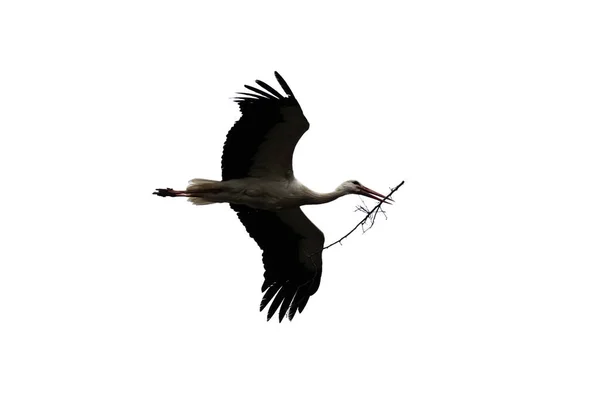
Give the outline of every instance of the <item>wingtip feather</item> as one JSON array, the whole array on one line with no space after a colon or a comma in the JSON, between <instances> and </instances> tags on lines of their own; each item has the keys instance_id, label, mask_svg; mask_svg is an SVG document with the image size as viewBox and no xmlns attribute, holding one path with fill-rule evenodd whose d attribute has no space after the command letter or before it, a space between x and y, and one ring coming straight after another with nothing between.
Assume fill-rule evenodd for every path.
<instances>
[{"instance_id":1,"label":"wingtip feather","mask_svg":"<svg viewBox=\"0 0 600 400\"><path fill-rule=\"evenodd\" d=\"M285 297L285 290L282 288L277 294L277 295L273 300L270 307L269 308L267 318L268 316L268 321L274 315L281 304ZM281 323L281 318L280 321Z\"/></svg>"},{"instance_id":2,"label":"wingtip feather","mask_svg":"<svg viewBox=\"0 0 600 400\"><path fill-rule=\"evenodd\" d=\"M280 307L279 316L279 321L281 322L284 318L289 308L293 298L293 296L289 294L288 292L282 303Z\"/></svg>"},{"instance_id":3,"label":"wingtip feather","mask_svg":"<svg viewBox=\"0 0 600 400\"><path fill-rule=\"evenodd\" d=\"M249 85L244 85L244 87L257 93L264 97L264 98L272 100L277 100L277 97L269 93L262 90Z\"/></svg>"},{"instance_id":4,"label":"wingtip feather","mask_svg":"<svg viewBox=\"0 0 600 400\"><path fill-rule=\"evenodd\" d=\"M281 288L280 286L273 285L271 286L270 286L266 293L264 295L262 300L260 304L260 311L262 311L268 304L275 295L279 292Z\"/></svg>"},{"instance_id":5,"label":"wingtip feather","mask_svg":"<svg viewBox=\"0 0 600 400\"><path fill-rule=\"evenodd\" d=\"M284 90L285 93L290 96L290 97L295 98L295 97L289 86L280 74L276 71L274 73L276 78L280 85Z\"/></svg>"},{"instance_id":6,"label":"wingtip feather","mask_svg":"<svg viewBox=\"0 0 600 400\"><path fill-rule=\"evenodd\" d=\"M309 299L309 296L307 296L299 301L298 306L298 312L301 313L303 313L302 312L306 306Z\"/></svg>"},{"instance_id":7,"label":"wingtip feather","mask_svg":"<svg viewBox=\"0 0 600 400\"><path fill-rule=\"evenodd\" d=\"M276 97L281 100L285 98L276 90L272 87L266 83L260 80L256 80L255 82L270 93Z\"/></svg>"}]
</instances>

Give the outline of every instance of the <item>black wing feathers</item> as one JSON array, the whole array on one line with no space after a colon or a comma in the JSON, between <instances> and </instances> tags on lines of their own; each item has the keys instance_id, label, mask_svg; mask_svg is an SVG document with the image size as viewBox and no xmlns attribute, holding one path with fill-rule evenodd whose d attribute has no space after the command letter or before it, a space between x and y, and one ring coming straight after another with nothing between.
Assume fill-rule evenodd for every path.
<instances>
[{"instance_id":1,"label":"black wing feathers","mask_svg":"<svg viewBox=\"0 0 600 400\"><path fill-rule=\"evenodd\" d=\"M282 288L273 300L270 307L269 308L267 316L267 320L270 320L286 297L286 293L284 289ZM282 313L280 313L280 323L285 315L286 310L282 310Z\"/></svg>"},{"instance_id":2,"label":"black wing feathers","mask_svg":"<svg viewBox=\"0 0 600 400\"><path fill-rule=\"evenodd\" d=\"M277 72L275 72L275 76L281 86L286 94L291 97L295 97L289 86L285 81L281 75Z\"/></svg>"},{"instance_id":3,"label":"black wing feathers","mask_svg":"<svg viewBox=\"0 0 600 400\"><path fill-rule=\"evenodd\" d=\"M266 314L269 319L278 312L280 322L287 314L290 321L297 312L302 312L309 299L318 289L321 276L321 257L324 241L323 233L297 208L274 212L254 209L246 206L231 204L250 235L263 251L264 281L261 289L264 294L260 306L261 311L271 303ZM309 128L309 124L289 86L276 71L276 77L287 98L265 82L256 79L257 87L245 85L249 92L238 92L234 99L239 105L242 115L229 132L224 146L222 160L222 179L227 180L254 177L282 179L293 177L292 160L294 149L298 141Z\"/></svg>"},{"instance_id":4,"label":"black wing feathers","mask_svg":"<svg viewBox=\"0 0 600 400\"><path fill-rule=\"evenodd\" d=\"M260 311L262 311L268 304L281 288L280 286L276 286L271 283L267 283L267 280L264 281L262 292L266 292L263 296L263 298L260 305Z\"/></svg>"},{"instance_id":5,"label":"black wing feathers","mask_svg":"<svg viewBox=\"0 0 600 400\"><path fill-rule=\"evenodd\" d=\"M253 99L260 99L264 97L254 93L242 92L236 92L236 94L239 94L245 96L250 96L255 98ZM245 97L235 97L235 99L244 100L252 100Z\"/></svg>"},{"instance_id":6,"label":"black wing feathers","mask_svg":"<svg viewBox=\"0 0 600 400\"><path fill-rule=\"evenodd\" d=\"M265 97L266 98L274 100L278 100L278 98L269 93L266 92L254 87L248 85L244 85L244 87L257 93Z\"/></svg>"},{"instance_id":7,"label":"black wing feathers","mask_svg":"<svg viewBox=\"0 0 600 400\"><path fill-rule=\"evenodd\" d=\"M268 170L271 175L276 174L283 176L291 170L291 160L294 148L297 142L309 126L296 99L287 85L276 71L275 75L288 97L285 97L269 85L259 80L255 81L262 89L248 85L243 85L250 91L246 92L237 92L238 96L233 98L239 105L242 116L229 131L223 150L222 161L222 180L227 180L244 178L250 175L257 176L265 172L265 160L272 157L273 167ZM265 150L261 153L261 144L268 140L272 142L271 148L275 148L279 150L276 155Z\"/></svg>"},{"instance_id":8,"label":"black wing feathers","mask_svg":"<svg viewBox=\"0 0 600 400\"><path fill-rule=\"evenodd\" d=\"M287 313L290 320L294 317L296 311L302 312L310 297L317 291L320 282L322 265L321 256L324 240L323 234L302 212L299 208L284 210L275 212L253 209L247 206L231 204L231 206L238 214L239 219L245 226L247 231L263 251L264 275L264 283L262 287L263 297L260 306L261 312L271 302L267 315L268 320L279 310L279 322L283 319Z\"/></svg>"},{"instance_id":9,"label":"black wing feathers","mask_svg":"<svg viewBox=\"0 0 600 400\"><path fill-rule=\"evenodd\" d=\"M260 80L256 80L255 82L262 87L268 91L276 97L280 99L284 99L284 97L280 94L273 88L271 86Z\"/></svg>"}]
</instances>

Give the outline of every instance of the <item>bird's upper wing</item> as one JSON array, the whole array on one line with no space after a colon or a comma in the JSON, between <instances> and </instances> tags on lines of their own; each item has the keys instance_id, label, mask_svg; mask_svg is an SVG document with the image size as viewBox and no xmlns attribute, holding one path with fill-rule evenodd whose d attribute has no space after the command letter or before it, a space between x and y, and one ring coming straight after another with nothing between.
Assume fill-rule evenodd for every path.
<instances>
[{"instance_id":1,"label":"bird's upper wing","mask_svg":"<svg viewBox=\"0 0 600 400\"><path fill-rule=\"evenodd\" d=\"M301 313L308 301L310 296L316 293L320 282L322 267L322 253L324 242L324 235L306 216L299 208L286 209L274 212L254 209L244 205L230 205L238 214L239 219L245 226L247 231L263 251L264 275L265 280L262 287L263 297L260 307L261 312L272 299L266 319L271 319L279 307L279 321L281 322L287 311L288 317L291 321L297 311Z\"/></svg>"},{"instance_id":2,"label":"bird's upper wing","mask_svg":"<svg viewBox=\"0 0 600 400\"><path fill-rule=\"evenodd\" d=\"M283 96L270 86L259 80L255 81L262 89L244 85L254 93L238 93L243 96L234 98L239 105L242 115L230 130L224 145L222 160L222 180L238 179L250 176L255 177L289 178L293 176L292 162L293 152L298 141L309 128L309 124L290 88L280 75L275 71L276 77L287 97Z\"/></svg>"}]
</instances>

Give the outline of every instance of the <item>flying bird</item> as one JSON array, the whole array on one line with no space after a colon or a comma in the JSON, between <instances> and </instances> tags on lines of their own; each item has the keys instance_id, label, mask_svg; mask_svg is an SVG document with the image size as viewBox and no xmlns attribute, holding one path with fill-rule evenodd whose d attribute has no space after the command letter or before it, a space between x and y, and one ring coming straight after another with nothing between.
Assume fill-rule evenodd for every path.
<instances>
[{"instance_id":1,"label":"flying bird","mask_svg":"<svg viewBox=\"0 0 600 400\"><path fill-rule=\"evenodd\" d=\"M348 194L357 194L388 203L385 196L370 189L355 180L345 181L330 193L318 193L303 185L294 176L292 164L294 150L299 140L310 127L294 94L279 73L275 72L275 76L284 92L285 96L263 81L256 80L257 87L244 85L248 92L238 92L234 100L239 105L242 115L230 130L225 141L222 157L222 180L192 179L185 190L157 189L153 194L164 197L184 197L196 205L204 205L216 203L229 203L248 232L262 250L264 269L263 297L259 307L261 311L271 303L267 313L267 321L279 310L278 316L280 323L287 314L290 321L307 306L308 299L318 291L321 277L324 235L303 213L299 206L326 203Z\"/></svg>"}]
</instances>

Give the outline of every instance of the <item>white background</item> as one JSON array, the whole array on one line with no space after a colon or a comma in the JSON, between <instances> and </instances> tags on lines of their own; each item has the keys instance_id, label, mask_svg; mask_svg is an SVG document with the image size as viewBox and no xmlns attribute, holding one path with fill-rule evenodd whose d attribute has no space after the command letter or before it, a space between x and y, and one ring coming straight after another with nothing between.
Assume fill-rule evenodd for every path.
<instances>
[{"instance_id":1,"label":"white background","mask_svg":"<svg viewBox=\"0 0 600 400\"><path fill-rule=\"evenodd\" d=\"M600 15L594 1L521 1L315 2L159 2L155 1L51 2L6 1L0 7L0 144L2 265L0 275L0 398L5 399L543 399L598 399L600 395L599 189ZM356 179L382 193L405 179L386 215L365 236L358 233L325 253L321 288L294 322L268 322L258 310L262 277L261 253L227 205L196 207L183 201L150 196L155 187L183 188L191 177L219 179L222 142L240 113L229 97L258 78L275 86L274 69L284 75L312 125L296 150L296 177L316 191L329 191L346 179ZM357 223L357 197L346 197L330 204L303 209L331 242Z\"/></svg>"}]
</instances>

